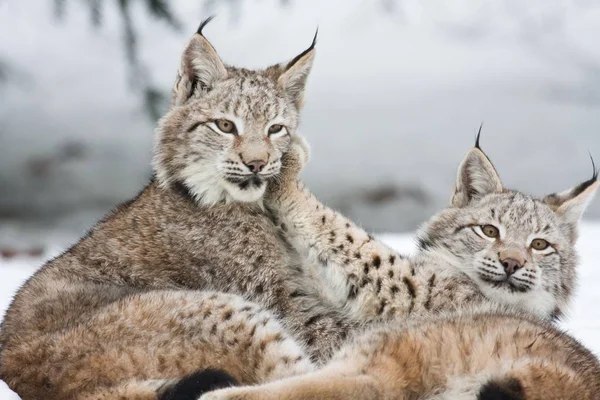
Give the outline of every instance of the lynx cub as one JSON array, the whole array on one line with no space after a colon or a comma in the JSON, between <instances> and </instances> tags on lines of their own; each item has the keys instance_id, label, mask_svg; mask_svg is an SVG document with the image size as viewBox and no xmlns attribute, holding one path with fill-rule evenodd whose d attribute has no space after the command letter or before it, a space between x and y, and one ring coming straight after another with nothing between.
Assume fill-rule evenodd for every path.
<instances>
[{"instance_id":1,"label":"lynx cub","mask_svg":"<svg viewBox=\"0 0 600 400\"><path fill-rule=\"evenodd\" d=\"M404 259L375 241L343 217L326 208L293 179L307 158L307 147L296 138L296 142L285 158L282 183L273 189L267 204L275 209L292 242L318 263L325 291L337 291L340 304L347 303L350 311L364 320L394 319L390 322L372 323L370 328L350 341L322 368L314 367L314 372L257 386L218 390L204 395L200 400L306 400L310 399L339 400L424 400L567 399L577 392L577 398L591 400L600 397L600 365L591 352L549 324L550 317L560 315L568 303L574 280L576 260L574 246L579 218L599 185L596 170L593 178L566 192L540 199L503 189L494 168L477 143L461 164L451 206L432 218L419 233L420 251L413 259Z\"/></svg>"},{"instance_id":2,"label":"lynx cub","mask_svg":"<svg viewBox=\"0 0 600 400\"><path fill-rule=\"evenodd\" d=\"M514 310L487 308L468 310L422 319L416 318L372 328L345 345L326 366L311 373L272 382L260 386L223 389L205 394L200 400L435 400L564 400L568 399L593 400L600 398L600 364L591 352L550 324Z\"/></svg>"},{"instance_id":3,"label":"lynx cub","mask_svg":"<svg viewBox=\"0 0 600 400\"><path fill-rule=\"evenodd\" d=\"M459 167L455 189L450 206L428 220L418 234L419 252L409 260L375 240L351 221L320 203L295 177L308 156L308 148L300 138L295 138L294 151L288 153L289 162L283 173L282 183L272 187L267 204L276 215L289 240L304 257L312 261L314 275L322 282L323 294L361 321L389 320L410 315L452 310L465 305L491 301L515 306L544 319L561 317L569 302L575 283L577 258L575 247L579 219L598 188L597 170L592 178L567 191L540 199L504 188L493 165L480 148L478 136L476 145L466 156Z\"/></svg>"},{"instance_id":4,"label":"lynx cub","mask_svg":"<svg viewBox=\"0 0 600 400\"><path fill-rule=\"evenodd\" d=\"M355 324L311 290L311 282L303 275L300 256L290 247L261 205L263 193L280 169L282 155L287 152L296 130L306 81L315 53L314 44L289 62L256 71L226 66L202 33L203 23L183 51L179 73L173 92L173 106L159 123L154 157L155 178L135 199L118 207L69 250L41 268L18 292L3 322L0 334L0 377L24 399L156 399L159 394L169 395L179 379L197 370L225 365L240 382L250 384L304 371L308 363L304 350L284 332L292 332L297 340L309 344L312 357L327 360ZM184 388L194 379L181 381Z\"/></svg>"}]
</instances>

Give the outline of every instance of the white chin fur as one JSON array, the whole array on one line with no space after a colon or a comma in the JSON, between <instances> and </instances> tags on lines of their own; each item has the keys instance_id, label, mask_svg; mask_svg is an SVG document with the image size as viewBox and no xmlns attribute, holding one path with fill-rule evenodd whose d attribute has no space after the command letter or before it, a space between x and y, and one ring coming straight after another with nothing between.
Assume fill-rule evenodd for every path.
<instances>
[{"instance_id":1,"label":"white chin fur","mask_svg":"<svg viewBox=\"0 0 600 400\"><path fill-rule=\"evenodd\" d=\"M234 201L245 202L255 202L263 198L266 188L268 182L264 182L260 187L250 186L246 189L242 189L237 185L227 181L223 181L221 184L231 197Z\"/></svg>"},{"instance_id":2,"label":"white chin fur","mask_svg":"<svg viewBox=\"0 0 600 400\"><path fill-rule=\"evenodd\" d=\"M477 280L477 282L485 296L491 300L504 304L508 304L527 310L540 318L545 319L550 317L556 307L556 299L549 293L540 288L536 288L530 291L524 293L516 292L510 292L506 289L496 288L485 282Z\"/></svg>"}]
</instances>

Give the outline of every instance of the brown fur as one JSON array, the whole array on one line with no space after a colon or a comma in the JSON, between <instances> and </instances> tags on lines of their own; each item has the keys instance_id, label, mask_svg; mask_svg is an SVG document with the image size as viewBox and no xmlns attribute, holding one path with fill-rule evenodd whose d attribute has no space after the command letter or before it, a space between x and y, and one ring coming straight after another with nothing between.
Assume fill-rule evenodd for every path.
<instances>
[{"instance_id":1,"label":"brown fur","mask_svg":"<svg viewBox=\"0 0 600 400\"><path fill-rule=\"evenodd\" d=\"M200 34L195 34L184 51L180 72L173 93L173 106L159 124L155 154L155 179L133 200L118 207L69 250L41 268L17 293L0 330L0 377L24 399L64 399L155 398L160 389L195 371L227 365L227 370L241 383L255 383L292 373L309 362L300 347L306 344L313 359L327 360L355 323L318 296L301 267L301 257L286 241L259 199L269 179L279 171L281 153L285 153L295 132L304 84L314 56L314 47L290 63L257 72L223 65L208 41ZM254 157L265 149L270 159L260 175L247 170L243 156ZM217 118L232 118L239 122L240 135L217 133L213 124ZM275 135L266 135L271 124L286 124L286 129ZM215 172L227 154L228 179ZM300 344L287 340L290 331ZM223 293L206 296L209 290Z\"/></svg>"},{"instance_id":2,"label":"brown fur","mask_svg":"<svg viewBox=\"0 0 600 400\"><path fill-rule=\"evenodd\" d=\"M577 256L575 246L579 219L600 185L595 177L563 195L560 206L550 205L543 199L504 189L494 168L480 148L471 148L458 170L457 188L451 205L435 215L426 222L419 235L419 250L413 257L405 257L375 239L352 221L321 203L298 179L298 174L308 157L308 147L301 137L295 137L290 151L285 155L280 184L269 188L266 204L278 218L291 244L312 263L311 273L322 286L323 295L361 321L378 321L458 309L466 305L493 302L512 305L544 319L552 319L561 316L570 303L576 280ZM510 257L520 259L524 267L512 274L507 274L500 259ZM502 229L497 238L490 238L481 233L481 226L493 223ZM538 252L530 247L533 237L544 238L551 244L546 250Z\"/></svg>"},{"instance_id":3,"label":"brown fur","mask_svg":"<svg viewBox=\"0 0 600 400\"><path fill-rule=\"evenodd\" d=\"M483 387L490 382L513 382L521 396L515 398L531 400L558 400L574 398L585 400L600 399L600 363L590 352L574 340L551 325L511 311L491 310L449 314L440 318L384 326L369 331L343 347L328 365L314 372L269 383L261 386L226 389L208 393L200 400L317 400L475 400Z\"/></svg>"}]
</instances>

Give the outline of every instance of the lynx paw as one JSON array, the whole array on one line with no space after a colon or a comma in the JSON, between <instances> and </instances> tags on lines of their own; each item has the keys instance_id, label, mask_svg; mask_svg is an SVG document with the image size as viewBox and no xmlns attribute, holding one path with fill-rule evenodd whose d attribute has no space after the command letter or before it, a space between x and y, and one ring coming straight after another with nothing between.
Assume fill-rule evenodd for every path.
<instances>
[{"instance_id":1,"label":"lynx paw","mask_svg":"<svg viewBox=\"0 0 600 400\"><path fill-rule=\"evenodd\" d=\"M303 137L293 135L289 150L283 155L281 169L279 174L268 187L268 197L274 200L279 198L284 193L293 187L297 187L298 177L300 173L309 160L310 150L309 145Z\"/></svg>"},{"instance_id":2,"label":"lynx paw","mask_svg":"<svg viewBox=\"0 0 600 400\"><path fill-rule=\"evenodd\" d=\"M304 137L295 134L292 139L288 152L283 156L282 163L282 174L285 179L293 179L295 180L304 167L308 162L310 157L310 148L308 143Z\"/></svg>"}]
</instances>

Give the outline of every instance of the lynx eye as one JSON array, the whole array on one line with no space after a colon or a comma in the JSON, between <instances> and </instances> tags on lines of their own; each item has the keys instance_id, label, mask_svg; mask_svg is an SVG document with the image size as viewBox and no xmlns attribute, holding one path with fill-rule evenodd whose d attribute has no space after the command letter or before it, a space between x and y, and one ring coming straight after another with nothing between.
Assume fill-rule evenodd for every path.
<instances>
[{"instance_id":1,"label":"lynx eye","mask_svg":"<svg viewBox=\"0 0 600 400\"><path fill-rule=\"evenodd\" d=\"M541 239L537 238L539 239L534 239L531 243L531 247L535 250L541 251L547 249L550 245L551 244L547 241L543 239Z\"/></svg>"},{"instance_id":2,"label":"lynx eye","mask_svg":"<svg viewBox=\"0 0 600 400\"><path fill-rule=\"evenodd\" d=\"M231 134L236 134L237 130L235 124L231 121L224 119L220 119L215 121L216 126L221 132Z\"/></svg>"},{"instance_id":3,"label":"lynx eye","mask_svg":"<svg viewBox=\"0 0 600 400\"><path fill-rule=\"evenodd\" d=\"M480 228L484 235L490 238L495 238L499 237L499 229L492 225L484 225L480 227Z\"/></svg>"},{"instance_id":4,"label":"lynx eye","mask_svg":"<svg viewBox=\"0 0 600 400\"><path fill-rule=\"evenodd\" d=\"M280 124L274 124L269 127L268 132L269 135L273 135L282 132L284 128L284 126Z\"/></svg>"}]
</instances>

